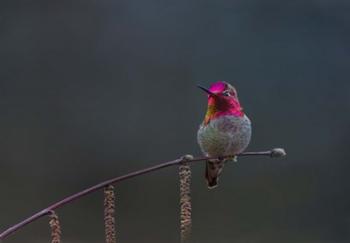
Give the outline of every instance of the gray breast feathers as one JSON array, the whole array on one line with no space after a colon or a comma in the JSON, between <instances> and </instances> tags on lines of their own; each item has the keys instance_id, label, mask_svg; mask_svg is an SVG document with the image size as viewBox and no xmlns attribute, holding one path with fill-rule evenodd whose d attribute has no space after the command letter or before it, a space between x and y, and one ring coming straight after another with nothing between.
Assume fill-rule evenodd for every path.
<instances>
[{"instance_id":1,"label":"gray breast feathers","mask_svg":"<svg viewBox=\"0 0 350 243\"><path fill-rule=\"evenodd\" d=\"M198 131L197 138L199 144L203 153L207 156L217 156L232 155L240 153L247 147L250 141L251 135L251 122L247 116L240 117L230 116L224 116L213 120L207 125L201 125Z\"/></svg>"}]
</instances>

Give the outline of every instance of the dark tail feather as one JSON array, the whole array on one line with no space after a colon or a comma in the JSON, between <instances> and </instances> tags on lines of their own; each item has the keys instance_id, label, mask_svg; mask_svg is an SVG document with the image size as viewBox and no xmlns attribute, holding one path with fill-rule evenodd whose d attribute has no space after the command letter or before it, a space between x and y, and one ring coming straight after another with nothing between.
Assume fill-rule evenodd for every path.
<instances>
[{"instance_id":1,"label":"dark tail feather","mask_svg":"<svg viewBox=\"0 0 350 243\"><path fill-rule=\"evenodd\" d=\"M212 189L218 186L218 182L219 176L221 173L224 165L223 161L217 161L213 162L211 161L207 161L206 164L205 177L207 182L208 188L208 189Z\"/></svg>"}]
</instances>

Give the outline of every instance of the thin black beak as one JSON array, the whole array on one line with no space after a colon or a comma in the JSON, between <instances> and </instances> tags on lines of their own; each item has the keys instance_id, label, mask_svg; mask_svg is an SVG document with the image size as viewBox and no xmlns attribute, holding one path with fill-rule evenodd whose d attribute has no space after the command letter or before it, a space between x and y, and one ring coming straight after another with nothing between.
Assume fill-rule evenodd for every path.
<instances>
[{"instance_id":1,"label":"thin black beak","mask_svg":"<svg viewBox=\"0 0 350 243\"><path fill-rule=\"evenodd\" d=\"M210 95L215 96L217 95L206 88L200 85L197 85L197 87L201 89Z\"/></svg>"}]
</instances>

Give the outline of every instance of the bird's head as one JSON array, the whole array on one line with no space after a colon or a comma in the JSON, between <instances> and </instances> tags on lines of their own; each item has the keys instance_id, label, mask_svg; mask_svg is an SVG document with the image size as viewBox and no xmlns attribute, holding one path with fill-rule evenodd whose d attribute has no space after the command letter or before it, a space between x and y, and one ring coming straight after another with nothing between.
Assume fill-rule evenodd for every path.
<instances>
[{"instance_id":1,"label":"bird's head","mask_svg":"<svg viewBox=\"0 0 350 243\"><path fill-rule=\"evenodd\" d=\"M222 81L218 81L212 84L208 89L199 85L197 86L208 94L208 107L204 121L204 124L208 124L212 120L220 117L226 115L231 115L239 117L244 116L243 110L239 102L237 92L235 88L227 82Z\"/></svg>"}]
</instances>

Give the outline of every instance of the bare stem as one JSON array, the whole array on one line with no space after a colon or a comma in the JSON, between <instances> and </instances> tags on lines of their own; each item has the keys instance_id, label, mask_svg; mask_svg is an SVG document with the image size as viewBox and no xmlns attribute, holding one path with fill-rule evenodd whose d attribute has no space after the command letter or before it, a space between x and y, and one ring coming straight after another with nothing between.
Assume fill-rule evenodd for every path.
<instances>
[{"instance_id":1,"label":"bare stem","mask_svg":"<svg viewBox=\"0 0 350 243\"><path fill-rule=\"evenodd\" d=\"M27 218L3 231L0 235L0 240L2 240L19 229L32 222L42 217L51 213L52 211L72 202L85 196L101 189L111 184L113 184L138 176L162 169L168 167L176 165L180 165L184 159L180 158L175 160L164 162L157 165L153 166L143 169L124 175L114 178L110 179L95 185L79 192L65 198L55 203ZM284 150L278 148L267 151L259 152L245 152L235 156L259 156L280 157L285 156ZM187 161L187 163L191 163L208 160L209 159L219 159L215 157L198 157ZM223 158L229 158L233 155L220 157Z\"/></svg>"}]
</instances>

